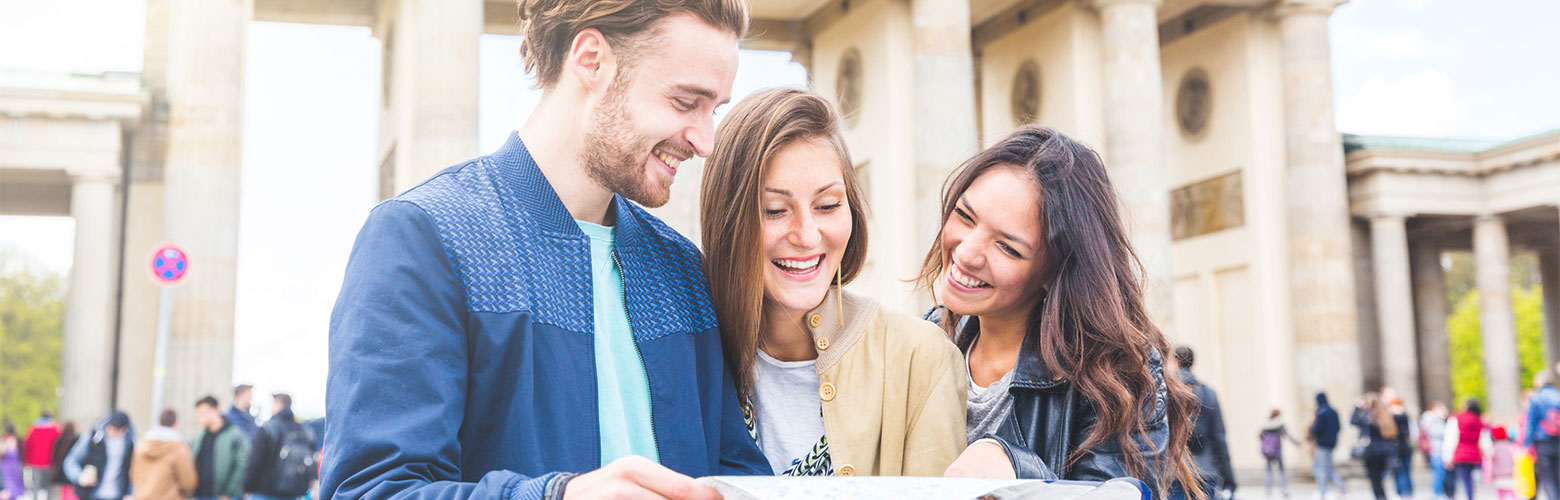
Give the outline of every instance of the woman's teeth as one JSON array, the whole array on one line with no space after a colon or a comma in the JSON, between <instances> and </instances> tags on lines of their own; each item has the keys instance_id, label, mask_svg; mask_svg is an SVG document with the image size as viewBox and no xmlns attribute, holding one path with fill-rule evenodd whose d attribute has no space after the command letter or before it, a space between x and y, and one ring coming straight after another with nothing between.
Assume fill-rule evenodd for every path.
<instances>
[{"instance_id":1,"label":"woman's teeth","mask_svg":"<svg viewBox=\"0 0 1560 500\"><path fill-rule=\"evenodd\" d=\"M990 285L982 281L961 272L957 266L950 266L950 277L959 284L970 288L978 288L989 287Z\"/></svg>"},{"instance_id":2,"label":"woman's teeth","mask_svg":"<svg viewBox=\"0 0 1560 500\"><path fill-rule=\"evenodd\" d=\"M807 260L785 259L775 259L771 261L782 268L799 272L804 272L809 271L818 266L821 261L822 255Z\"/></svg>"},{"instance_id":3,"label":"woman's teeth","mask_svg":"<svg viewBox=\"0 0 1560 500\"><path fill-rule=\"evenodd\" d=\"M659 150L655 150L654 152L658 158L672 169L675 170L679 167L681 160Z\"/></svg>"}]
</instances>

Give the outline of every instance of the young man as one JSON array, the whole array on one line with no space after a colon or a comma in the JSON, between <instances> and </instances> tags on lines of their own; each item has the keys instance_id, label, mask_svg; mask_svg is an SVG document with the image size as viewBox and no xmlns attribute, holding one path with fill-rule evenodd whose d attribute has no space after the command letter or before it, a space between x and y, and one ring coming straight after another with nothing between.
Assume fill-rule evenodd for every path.
<instances>
[{"instance_id":1,"label":"young man","mask_svg":"<svg viewBox=\"0 0 1560 500\"><path fill-rule=\"evenodd\" d=\"M234 388L234 397L232 406L228 409L225 416L228 422L237 427L248 437L253 437L257 427L256 419L250 413L252 398L252 386L248 384L240 384Z\"/></svg>"},{"instance_id":2,"label":"young man","mask_svg":"<svg viewBox=\"0 0 1560 500\"><path fill-rule=\"evenodd\" d=\"M1200 410L1193 419L1193 428L1189 448L1201 474L1202 488L1209 499L1232 498L1236 487L1231 464L1220 402L1214 390L1198 381L1192 372L1195 362L1195 352L1189 347L1184 345L1175 347L1174 354L1180 379L1193 390L1198 400ZM1172 498L1182 499L1191 497L1180 483L1172 490Z\"/></svg>"},{"instance_id":3,"label":"young man","mask_svg":"<svg viewBox=\"0 0 1560 500\"><path fill-rule=\"evenodd\" d=\"M130 470L131 482L136 500L183 500L196 488L197 476L192 457L177 429L177 415L173 409L164 409L159 418L159 425L147 431L134 453Z\"/></svg>"},{"instance_id":4,"label":"young man","mask_svg":"<svg viewBox=\"0 0 1560 500\"><path fill-rule=\"evenodd\" d=\"M190 443L199 480L193 496L198 500L233 500L242 496L244 474L250 451L250 443L243 431L225 418L216 399L207 395L196 403L195 412L203 431Z\"/></svg>"},{"instance_id":5,"label":"young man","mask_svg":"<svg viewBox=\"0 0 1560 500\"><path fill-rule=\"evenodd\" d=\"M312 435L304 426L297 422L291 409L292 400L289 394L279 393L273 395L272 417L255 432L251 445L249 457L244 469L243 491L250 500L291 500L304 496L315 476L316 464L313 457L318 449Z\"/></svg>"},{"instance_id":6,"label":"young man","mask_svg":"<svg viewBox=\"0 0 1560 500\"><path fill-rule=\"evenodd\" d=\"M713 110L728 100L747 19L742 0L625 1L522 0L519 7L525 41L521 53L545 95L520 131L495 153L450 168L373 210L358 238L331 321L327 413L332 417L322 491L352 498L715 498L719 495L689 476L771 473L767 463L747 433L730 379L722 363L719 336L697 248L640 207L664 205L679 163L713 148Z\"/></svg>"},{"instance_id":7,"label":"young man","mask_svg":"<svg viewBox=\"0 0 1560 500\"><path fill-rule=\"evenodd\" d=\"M65 475L76 487L75 494L82 500L119 500L131 494L129 473L136 444L133 427L127 414L121 411L116 411L99 421L89 433L72 447L63 464Z\"/></svg>"}]
</instances>

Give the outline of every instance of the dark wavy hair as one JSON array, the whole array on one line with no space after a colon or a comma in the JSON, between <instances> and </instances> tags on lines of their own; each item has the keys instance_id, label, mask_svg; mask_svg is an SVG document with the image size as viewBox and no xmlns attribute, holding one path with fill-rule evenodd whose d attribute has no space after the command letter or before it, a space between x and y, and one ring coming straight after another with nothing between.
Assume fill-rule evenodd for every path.
<instances>
[{"instance_id":1,"label":"dark wavy hair","mask_svg":"<svg viewBox=\"0 0 1560 500\"><path fill-rule=\"evenodd\" d=\"M1189 485L1199 484L1187 445L1197 404L1194 393L1178 377L1154 373L1149 366L1152 349L1164 354L1171 350L1166 336L1152 323L1143 301L1141 277L1146 275L1128 237L1119 212L1116 193L1101 159L1093 150L1047 127L1025 126L962 164L943 187L941 222L945 227L959 199L977 178L996 167L1015 166L1027 173L1040 193L1043 261L1034 272L1047 283L1046 292L1037 295L1028 315L1026 336L1035 336L1036 354L1052 373L1067 378L1094 407L1096 419L1081 443L1073 443L1066 465L1070 467L1096 446L1112 440L1122 449L1127 472L1141 479L1152 467L1159 484L1153 485L1163 498L1174 480ZM1136 451L1140 438L1144 443L1159 408L1157 380L1166 384L1169 437L1166 453L1147 463ZM924 260L919 283L928 289L944 273L946 263L940 234ZM950 311L943 318L943 327L952 333L960 318ZM1197 499L1205 498L1205 493L1189 487Z\"/></svg>"}]
</instances>

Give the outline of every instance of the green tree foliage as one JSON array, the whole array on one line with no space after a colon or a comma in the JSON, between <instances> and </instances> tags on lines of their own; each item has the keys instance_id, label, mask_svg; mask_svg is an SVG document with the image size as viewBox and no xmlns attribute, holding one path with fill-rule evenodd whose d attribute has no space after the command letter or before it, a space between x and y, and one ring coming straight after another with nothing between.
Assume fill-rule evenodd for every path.
<instances>
[{"instance_id":1,"label":"green tree foliage","mask_svg":"<svg viewBox=\"0 0 1560 500\"><path fill-rule=\"evenodd\" d=\"M20 431L25 431L42 410L55 408L61 379L63 327L65 304L65 280L57 275L26 269L8 269L0 265L0 421L15 423Z\"/></svg>"},{"instance_id":2,"label":"green tree foliage","mask_svg":"<svg viewBox=\"0 0 1560 500\"><path fill-rule=\"evenodd\" d=\"M1479 313L1480 307L1478 290L1468 290L1455 302L1453 312L1447 323L1452 371L1452 387L1458 402L1470 397L1477 397L1487 404L1487 395ZM1542 291L1538 286L1513 286L1512 301L1515 319L1522 388L1530 387L1533 376L1544 367L1544 342L1543 338Z\"/></svg>"}]
</instances>

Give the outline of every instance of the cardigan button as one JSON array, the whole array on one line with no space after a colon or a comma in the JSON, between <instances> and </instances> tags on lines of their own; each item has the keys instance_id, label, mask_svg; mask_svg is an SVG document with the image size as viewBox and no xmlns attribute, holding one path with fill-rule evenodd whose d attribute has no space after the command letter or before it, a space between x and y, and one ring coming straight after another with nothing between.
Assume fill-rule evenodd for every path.
<instances>
[{"instance_id":1,"label":"cardigan button","mask_svg":"<svg viewBox=\"0 0 1560 500\"><path fill-rule=\"evenodd\" d=\"M848 464L842 466L837 470L836 475L839 476L854 476L855 470L853 466Z\"/></svg>"},{"instance_id":2,"label":"cardigan button","mask_svg":"<svg viewBox=\"0 0 1560 500\"><path fill-rule=\"evenodd\" d=\"M836 394L835 386L831 383L823 383L819 390L819 395L822 401L827 402L832 401Z\"/></svg>"},{"instance_id":3,"label":"cardigan button","mask_svg":"<svg viewBox=\"0 0 1560 500\"><path fill-rule=\"evenodd\" d=\"M808 319L809 325L813 328L818 328L821 324L821 316L816 314L812 314Z\"/></svg>"},{"instance_id":4,"label":"cardigan button","mask_svg":"<svg viewBox=\"0 0 1560 500\"><path fill-rule=\"evenodd\" d=\"M819 337L816 341L816 346L818 350L826 350L830 347L830 342L828 338L824 337Z\"/></svg>"}]
</instances>

